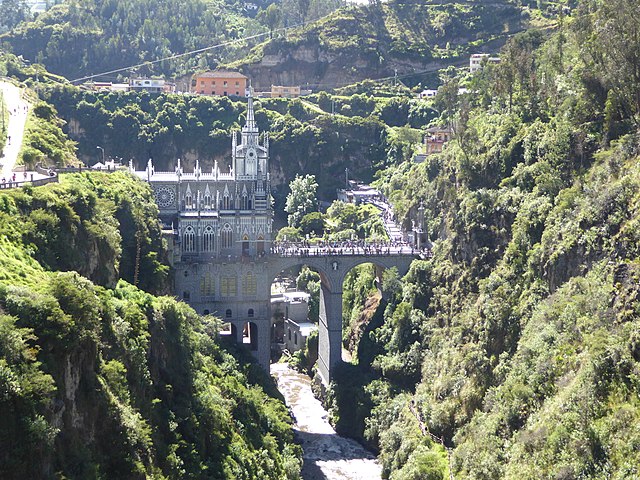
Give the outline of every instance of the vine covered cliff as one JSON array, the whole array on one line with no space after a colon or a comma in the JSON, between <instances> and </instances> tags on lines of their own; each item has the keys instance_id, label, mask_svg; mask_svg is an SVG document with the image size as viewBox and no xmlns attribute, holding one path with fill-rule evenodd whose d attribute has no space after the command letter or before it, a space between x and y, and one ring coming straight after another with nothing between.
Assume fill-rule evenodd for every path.
<instances>
[{"instance_id":1,"label":"vine covered cliff","mask_svg":"<svg viewBox=\"0 0 640 480\"><path fill-rule=\"evenodd\" d=\"M433 259L416 261L403 281L391 278L386 287L389 301L381 304L384 320L370 323L358 346L359 366L345 366L331 398L333 415L339 427L379 448L385 477L392 479L448 478L449 471L458 479L532 478L633 478L638 476L640 366L638 296L640 155L637 42L634 23L618 13L638 9L637 1L623 0L613 2L584 2L556 33L547 38L534 31L516 36L503 48L499 65L490 65L469 78L449 76L439 99L445 107L441 119L454 127L454 138L441 153L429 156L422 164L407 163L381 171L379 184L408 225L425 206L425 228L434 244ZM459 83L466 81L470 93L457 95Z\"/></svg>"},{"instance_id":2,"label":"vine covered cliff","mask_svg":"<svg viewBox=\"0 0 640 480\"><path fill-rule=\"evenodd\" d=\"M5 478L247 478L297 478L300 467L300 448L293 444L290 416L269 378L240 351L228 351L217 341L218 319L198 316L191 308L169 297L155 296L147 291L165 292L167 272L155 205L149 187L125 173L63 175L61 183L0 193L0 410L0 477Z\"/></svg>"}]
</instances>

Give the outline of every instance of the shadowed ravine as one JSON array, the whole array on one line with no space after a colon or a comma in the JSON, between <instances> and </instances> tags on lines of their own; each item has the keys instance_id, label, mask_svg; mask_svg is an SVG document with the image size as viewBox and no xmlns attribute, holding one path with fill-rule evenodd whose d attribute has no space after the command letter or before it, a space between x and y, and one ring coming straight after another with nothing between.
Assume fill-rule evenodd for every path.
<instances>
[{"instance_id":1,"label":"shadowed ravine","mask_svg":"<svg viewBox=\"0 0 640 480\"><path fill-rule=\"evenodd\" d=\"M273 364L270 371L277 379L279 389L296 419L294 428L296 436L300 441L304 451L304 465L301 473L304 480L376 480L381 478L380 467L372 454L355 441L338 436L327 420L327 413L312 393L309 378L293 371L285 364Z\"/></svg>"}]
</instances>

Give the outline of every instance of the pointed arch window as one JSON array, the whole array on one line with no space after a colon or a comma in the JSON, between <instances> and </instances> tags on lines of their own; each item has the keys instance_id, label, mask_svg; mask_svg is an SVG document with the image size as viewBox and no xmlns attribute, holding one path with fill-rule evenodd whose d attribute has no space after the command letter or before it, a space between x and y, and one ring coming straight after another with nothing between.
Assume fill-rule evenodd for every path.
<instances>
[{"instance_id":1,"label":"pointed arch window","mask_svg":"<svg viewBox=\"0 0 640 480\"><path fill-rule=\"evenodd\" d=\"M227 222L222 229L221 234L221 248L226 249L231 248L233 244L233 234L231 226Z\"/></svg>"},{"instance_id":2,"label":"pointed arch window","mask_svg":"<svg viewBox=\"0 0 640 480\"><path fill-rule=\"evenodd\" d=\"M215 289L215 285L213 276L211 272L207 272L201 277L200 286L200 295L203 297L209 297L214 296Z\"/></svg>"},{"instance_id":3,"label":"pointed arch window","mask_svg":"<svg viewBox=\"0 0 640 480\"><path fill-rule=\"evenodd\" d=\"M257 281L256 277L252 272L248 272L243 279L243 293L248 296L255 296L257 292Z\"/></svg>"},{"instance_id":4,"label":"pointed arch window","mask_svg":"<svg viewBox=\"0 0 640 480\"><path fill-rule=\"evenodd\" d=\"M222 209L225 210L229 210L230 208L231 203L230 198L228 191L225 190L225 192L223 196L223 204Z\"/></svg>"},{"instance_id":5,"label":"pointed arch window","mask_svg":"<svg viewBox=\"0 0 640 480\"><path fill-rule=\"evenodd\" d=\"M241 198L241 208L242 210L246 210L249 209L248 195L247 195L246 191L244 191Z\"/></svg>"},{"instance_id":6,"label":"pointed arch window","mask_svg":"<svg viewBox=\"0 0 640 480\"><path fill-rule=\"evenodd\" d=\"M189 253L196 252L196 234L194 228L191 226L186 226L183 236L183 251Z\"/></svg>"},{"instance_id":7,"label":"pointed arch window","mask_svg":"<svg viewBox=\"0 0 640 480\"><path fill-rule=\"evenodd\" d=\"M193 200L193 196L190 190L188 189L185 195L185 205L186 209L193 209L194 207Z\"/></svg>"},{"instance_id":8,"label":"pointed arch window","mask_svg":"<svg viewBox=\"0 0 640 480\"><path fill-rule=\"evenodd\" d=\"M237 294L237 276L226 276L221 278L220 283L220 295L223 297L235 297Z\"/></svg>"},{"instance_id":9,"label":"pointed arch window","mask_svg":"<svg viewBox=\"0 0 640 480\"><path fill-rule=\"evenodd\" d=\"M211 197L210 193L206 192L204 196L204 205L205 209L210 209L211 207Z\"/></svg>"},{"instance_id":10,"label":"pointed arch window","mask_svg":"<svg viewBox=\"0 0 640 480\"><path fill-rule=\"evenodd\" d=\"M204 228L203 237L203 252L211 252L215 251L215 232L212 226L208 226Z\"/></svg>"}]
</instances>

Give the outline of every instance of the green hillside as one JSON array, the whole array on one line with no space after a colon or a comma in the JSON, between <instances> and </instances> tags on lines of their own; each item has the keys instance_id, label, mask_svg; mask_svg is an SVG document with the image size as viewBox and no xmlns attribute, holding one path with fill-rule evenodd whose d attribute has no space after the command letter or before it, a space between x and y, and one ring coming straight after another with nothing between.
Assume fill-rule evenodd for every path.
<instances>
[{"instance_id":1,"label":"green hillside","mask_svg":"<svg viewBox=\"0 0 640 480\"><path fill-rule=\"evenodd\" d=\"M26 9L20 7L21 2L7 1L0 4L0 13L4 14L4 25L11 29L0 37L4 47L32 62L42 63L50 72L72 79L89 76L136 65L142 66L99 77L100 80L115 80L137 75L162 75L173 78L216 67L221 62L227 62L245 56L251 46L265 39L269 29L298 25L315 18L319 18L336 9L342 2L338 0L254 0L250 2L239 0L189 0L177 3L164 0L65 0L33 18ZM273 15L266 17L265 12L271 4L277 4L276 24ZM193 55L182 55L200 49L208 49ZM240 39L253 36L257 37L246 42ZM169 60L156 62L162 58L175 57Z\"/></svg>"},{"instance_id":2,"label":"green hillside","mask_svg":"<svg viewBox=\"0 0 640 480\"><path fill-rule=\"evenodd\" d=\"M339 433L359 439L378 452L385 480L499 479L632 479L640 476L640 50L636 16L640 0L586 0L563 10L560 4L521 5L489 2L428 3L391 0L342 9L321 21L256 47L249 57L234 63L262 83L356 84L294 100L262 99L255 102L259 129L271 132L271 177L280 202L295 174L315 174L321 199L331 199L345 175L375 182L394 206L396 217L410 230L424 206L424 228L433 244L433 258L416 260L405 278L386 270L380 292L375 267L365 264L349 274L343 286L344 342L354 360L340 365L324 400ZM148 186L122 173L67 176L60 185L0 193L0 478L64 476L70 478L297 478L300 450L292 442L289 416L270 384L253 365L211 339L219 324L164 296L168 275L155 207ZM244 122L245 102L227 98L85 92L71 86L42 85L38 120L55 124L55 137L39 143L43 153L51 143L68 158L76 152L88 164L98 159L96 145L104 146L109 156L133 159L141 167L150 156L162 170L181 157L188 171L198 158L205 169L229 156L230 134ZM504 42L499 61L473 74L448 67L429 80L443 85L435 100L416 100L406 86L365 80L398 73L410 85L427 82L419 72L466 61L473 50L494 51ZM333 236L377 233L380 227L357 211L334 205L328 215L312 214L321 228L306 228L305 235L324 229ZM427 125L450 126L454 138L420 164L412 160ZM297 280L318 290L318 278L306 270ZM14 57L5 67L9 75L21 76ZM302 366L312 356L297 355ZM68 15L71 5L56 10Z\"/></svg>"},{"instance_id":3,"label":"green hillside","mask_svg":"<svg viewBox=\"0 0 640 480\"><path fill-rule=\"evenodd\" d=\"M0 454L0 477L7 479L42 478L230 478L298 478L300 450L293 442L289 415L281 400L265 393L276 394L274 386L257 365L250 363L240 351L233 356L217 342L218 319L199 316L185 304L143 291L164 291L167 268L161 262L164 255L157 218L157 209L148 186L125 173L64 175L61 183L0 193ZM140 254L136 256L136 238L140 239Z\"/></svg>"},{"instance_id":4,"label":"green hillside","mask_svg":"<svg viewBox=\"0 0 640 480\"><path fill-rule=\"evenodd\" d=\"M369 98L364 93L334 97L324 94L304 100L260 99L256 102L256 118L261 131L270 133L272 183L279 198L284 195L288 184L297 174L308 173L315 174L320 182L322 198L335 198L335 188L342 186L346 167L361 180L371 180L377 168L411 157L413 145L395 132L398 127L403 127L407 121L414 128L424 127L435 114L425 105L411 98L406 91L403 97L393 98L383 97ZM145 93L96 93L65 86L43 90L42 96L54 106L66 123L70 137L78 143L78 156L89 166L99 161L97 145L105 145L107 156L131 159L141 169L151 157L158 169L172 170L179 157L187 169L192 169L197 158L204 169L211 169L216 161L223 166L227 165L231 147L230 135L244 124L246 101L226 98L174 95L151 96ZM331 115L332 99L339 114Z\"/></svg>"},{"instance_id":5,"label":"green hillside","mask_svg":"<svg viewBox=\"0 0 640 480\"><path fill-rule=\"evenodd\" d=\"M456 479L624 479L638 477L639 453L640 373L638 289L640 153L637 53L639 46L633 21L618 14L639 8L636 0L585 3L548 41L533 32L514 37L503 50L501 64L485 68L471 79L472 93L440 100L450 107L442 118L455 126L455 136L443 153L431 156L422 164L405 164L380 172L379 184L407 224L416 217L420 204L426 207L426 227L434 244L434 258L416 262L402 282L389 281L387 298L371 321L355 351L360 366L346 365L331 397L333 414L341 431L358 436L379 449L386 479L448 478L447 463ZM450 78L451 90L457 92L457 79Z\"/></svg>"},{"instance_id":6,"label":"green hillside","mask_svg":"<svg viewBox=\"0 0 640 480\"><path fill-rule=\"evenodd\" d=\"M393 76L396 70L408 84L427 83L437 78L437 70L448 65L468 65L468 55L483 51L497 51L507 38L533 24L552 24L551 20L544 18L537 9L530 9L508 2L408 2L401 0L390 0L386 2L372 2L367 6L352 6L343 8L303 29L298 29L255 47L247 57L232 64L252 77L258 89L267 89L272 85L308 85L314 89L329 89L368 79L374 79Z\"/></svg>"},{"instance_id":7,"label":"green hillside","mask_svg":"<svg viewBox=\"0 0 640 480\"><path fill-rule=\"evenodd\" d=\"M39 15L34 21L20 24L13 30L1 36L1 41L29 61L42 63L49 71L71 79L138 64L214 45L255 33L261 28L257 21L247 16L243 2L238 0L189 0L177 3L165 0L102 0L98 1L80 0L68 0ZM134 74L161 74L173 76L195 68L208 68L247 45L237 44L214 50L207 55L178 59L144 67L134 72L122 72L124 77Z\"/></svg>"}]
</instances>

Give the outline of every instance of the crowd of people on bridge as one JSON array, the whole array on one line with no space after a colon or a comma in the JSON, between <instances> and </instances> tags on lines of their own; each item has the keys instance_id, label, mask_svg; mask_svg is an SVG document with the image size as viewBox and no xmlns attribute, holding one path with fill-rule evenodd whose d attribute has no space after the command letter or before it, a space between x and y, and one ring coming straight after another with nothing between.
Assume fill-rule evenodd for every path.
<instances>
[{"instance_id":1,"label":"crowd of people on bridge","mask_svg":"<svg viewBox=\"0 0 640 480\"><path fill-rule=\"evenodd\" d=\"M430 250L417 250L414 246L404 242L393 241L389 242L368 242L364 240L352 240L354 241L330 242L320 241L312 243L308 241L294 242L285 241L281 242L274 242L271 249L271 253L285 257L331 256L360 255L371 256L394 255L418 255L430 257L431 255Z\"/></svg>"}]
</instances>

